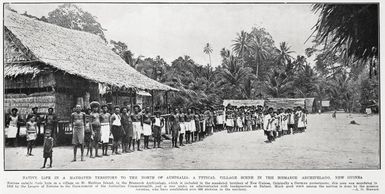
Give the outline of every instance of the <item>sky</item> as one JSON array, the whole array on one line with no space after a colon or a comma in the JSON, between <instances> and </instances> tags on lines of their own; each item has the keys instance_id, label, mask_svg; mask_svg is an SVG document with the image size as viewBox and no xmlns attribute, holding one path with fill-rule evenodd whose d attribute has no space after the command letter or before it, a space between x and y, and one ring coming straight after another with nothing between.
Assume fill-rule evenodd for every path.
<instances>
[{"instance_id":1,"label":"sky","mask_svg":"<svg viewBox=\"0 0 385 194\"><path fill-rule=\"evenodd\" d=\"M75 4L79 7L97 17L97 21L107 30L105 33L108 40L120 41L126 43L135 56L155 57L159 55L169 63L180 56L189 55L196 63L204 65L209 63L209 57L202 51L207 42L213 47L212 66L219 66L221 61L220 50L224 48L230 49L237 34L242 30L251 31L252 27L263 27L271 34L278 48L280 42L286 41L294 52L292 56L305 55L305 49L312 46L311 39L305 43L312 33L312 29L318 18L311 10L311 4L99 4ZM47 16L49 12L57 8L60 4L11 4L11 7L21 13L27 12L38 17ZM312 59L307 60L312 63Z\"/></svg>"}]
</instances>

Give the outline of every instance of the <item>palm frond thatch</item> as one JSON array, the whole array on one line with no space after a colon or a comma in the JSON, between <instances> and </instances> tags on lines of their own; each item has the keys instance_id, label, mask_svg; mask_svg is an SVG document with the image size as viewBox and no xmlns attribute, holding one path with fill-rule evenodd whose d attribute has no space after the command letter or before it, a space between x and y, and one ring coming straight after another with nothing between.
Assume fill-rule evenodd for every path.
<instances>
[{"instance_id":1,"label":"palm frond thatch","mask_svg":"<svg viewBox=\"0 0 385 194\"><path fill-rule=\"evenodd\" d=\"M68 29L58 26L22 16L14 12L5 10L4 27L6 31L12 34L24 46L41 62L70 74L85 78L96 82L114 85L119 87L123 86L131 88L158 90L173 90L177 91L177 89L171 87L160 83L141 74L127 64L107 46L105 42L98 36L90 33ZM19 72L18 74L22 74L27 71L16 71L15 67L5 67L11 69L6 72L5 76L14 76ZM28 72L33 71L30 67Z\"/></svg>"}]
</instances>

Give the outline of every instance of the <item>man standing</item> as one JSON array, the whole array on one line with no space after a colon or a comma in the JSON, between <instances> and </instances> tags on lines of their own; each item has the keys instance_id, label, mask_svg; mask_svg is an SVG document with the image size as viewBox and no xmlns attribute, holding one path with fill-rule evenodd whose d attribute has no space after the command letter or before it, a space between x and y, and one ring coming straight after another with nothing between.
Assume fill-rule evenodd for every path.
<instances>
[{"instance_id":1,"label":"man standing","mask_svg":"<svg viewBox=\"0 0 385 194\"><path fill-rule=\"evenodd\" d=\"M136 105L132 108L134 108L134 114L133 112L131 119L132 117L133 127L133 141L132 146L133 144L133 150L135 150L135 139L137 144L137 149L138 151L142 151L140 148L140 142L141 134L143 130L142 129L143 121L142 114L141 114L139 105Z\"/></svg>"},{"instance_id":2,"label":"man standing","mask_svg":"<svg viewBox=\"0 0 385 194\"><path fill-rule=\"evenodd\" d=\"M154 141L154 146L152 147L156 148L156 143L158 148L162 148L160 147L161 137L161 129L163 128L164 124L164 120L161 116L161 115L160 111L155 111L155 117L152 122L153 123L153 127L154 133L153 131Z\"/></svg>"},{"instance_id":3,"label":"man standing","mask_svg":"<svg viewBox=\"0 0 385 194\"><path fill-rule=\"evenodd\" d=\"M119 155L121 154L118 152L119 145L120 147L122 137L124 133L123 129L122 131L121 117L120 113L120 109L117 105L114 109L114 113L112 114L110 118L111 132L113 136L113 140L112 153L116 153L114 154Z\"/></svg>"},{"instance_id":4,"label":"man standing","mask_svg":"<svg viewBox=\"0 0 385 194\"><path fill-rule=\"evenodd\" d=\"M99 102L94 101L90 103L90 108L91 106L92 111L90 115L90 120L91 125L90 125L92 133L94 134L93 142L92 143L95 149L95 157L100 157L102 156L98 154L99 144L101 141L101 127L99 110L99 106L100 106Z\"/></svg>"},{"instance_id":5,"label":"man standing","mask_svg":"<svg viewBox=\"0 0 385 194\"><path fill-rule=\"evenodd\" d=\"M100 108L102 108L102 113L100 114L101 132L102 151L102 152L104 156L108 156L107 152L108 150L109 139L110 133L110 114L108 111L108 106L106 105L104 105Z\"/></svg>"},{"instance_id":6,"label":"man standing","mask_svg":"<svg viewBox=\"0 0 385 194\"><path fill-rule=\"evenodd\" d=\"M185 129L186 127L185 138L186 144L190 144L191 143L190 139L191 129L191 109L188 109L186 114L185 115L184 120L185 118Z\"/></svg>"},{"instance_id":7,"label":"man standing","mask_svg":"<svg viewBox=\"0 0 385 194\"><path fill-rule=\"evenodd\" d=\"M177 144L180 128L179 115L179 111L176 107L174 111L174 112L170 117L171 126L172 136L172 147L174 147L179 148Z\"/></svg>"},{"instance_id":8,"label":"man standing","mask_svg":"<svg viewBox=\"0 0 385 194\"><path fill-rule=\"evenodd\" d=\"M130 147L131 149L131 145L133 134L133 126L131 117L128 112L128 108L127 107L123 107L121 110L121 123L124 131L124 135L122 141L122 151L123 153L127 153L131 152Z\"/></svg>"},{"instance_id":9,"label":"man standing","mask_svg":"<svg viewBox=\"0 0 385 194\"><path fill-rule=\"evenodd\" d=\"M179 142L180 146L184 146L183 141L183 137L186 131L185 122L185 116L184 112L181 112L179 115L179 123L180 127L179 134L180 132L179 137Z\"/></svg>"},{"instance_id":10,"label":"man standing","mask_svg":"<svg viewBox=\"0 0 385 194\"><path fill-rule=\"evenodd\" d=\"M200 122L199 109L198 111L195 107L194 109L194 118L195 130L194 135L195 141L199 141L198 140L200 141L200 130L201 132Z\"/></svg>"},{"instance_id":11,"label":"man standing","mask_svg":"<svg viewBox=\"0 0 385 194\"><path fill-rule=\"evenodd\" d=\"M76 161L77 147L80 146L81 152L81 161L84 161L83 155L84 151L84 139L85 119L85 115L82 111L81 113L81 107L80 105L76 105L76 112L72 113L71 116L72 129L73 135L72 142L74 146L74 156L73 161Z\"/></svg>"},{"instance_id":12,"label":"man standing","mask_svg":"<svg viewBox=\"0 0 385 194\"><path fill-rule=\"evenodd\" d=\"M144 149L150 149L149 146L149 138L152 134L151 124L151 120L152 114L151 116L150 108L148 107L145 108L145 113L143 115L143 127L144 145Z\"/></svg>"},{"instance_id":13,"label":"man standing","mask_svg":"<svg viewBox=\"0 0 385 194\"><path fill-rule=\"evenodd\" d=\"M53 112L53 108L49 108L48 110L48 114L45 116L44 121L45 125L44 134L50 133L50 138L51 136L54 140L54 144L56 140L57 124L57 117Z\"/></svg>"}]
</instances>

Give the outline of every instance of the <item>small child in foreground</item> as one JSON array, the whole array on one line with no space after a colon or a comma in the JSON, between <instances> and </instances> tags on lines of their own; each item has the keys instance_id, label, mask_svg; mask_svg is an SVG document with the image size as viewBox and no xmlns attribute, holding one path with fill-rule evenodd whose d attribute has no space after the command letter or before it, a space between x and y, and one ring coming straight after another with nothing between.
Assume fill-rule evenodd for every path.
<instances>
[{"instance_id":1,"label":"small child in foreground","mask_svg":"<svg viewBox=\"0 0 385 194\"><path fill-rule=\"evenodd\" d=\"M43 168L45 168L48 157L50 160L49 168L52 168L52 160L53 144L53 138L51 137L51 133L47 133L45 134L46 136L44 140L43 151L43 153L44 163L42 167Z\"/></svg>"}]
</instances>

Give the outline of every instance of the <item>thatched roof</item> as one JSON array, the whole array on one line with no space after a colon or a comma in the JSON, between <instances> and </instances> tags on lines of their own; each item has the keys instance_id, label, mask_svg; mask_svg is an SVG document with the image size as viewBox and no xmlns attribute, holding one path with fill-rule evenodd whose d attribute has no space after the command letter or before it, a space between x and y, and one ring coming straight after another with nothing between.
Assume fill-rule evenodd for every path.
<instances>
[{"instance_id":1,"label":"thatched roof","mask_svg":"<svg viewBox=\"0 0 385 194\"><path fill-rule=\"evenodd\" d=\"M223 104L225 107L230 104L232 106L240 107L243 106L257 106L259 105L264 106L264 100L225 100L224 99Z\"/></svg>"},{"instance_id":2,"label":"thatched roof","mask_svg":"<svg viewBox=\"0 0 385 194\"><path fill-rule=\"evenodd\" d=\"M152 90L178 90L160 83L147 77L125 63L119 56L115 54L99 36L90 33L68 29L55 25L22 16L14 12L6 10L4 12L5 17L4 22L5 30L10 32L18 40L15 42L20 42L36 59L49 66L73 75L79 76L95 82L109 84L121 87L124 86L130 88L134 88ZM36 72L36 68L22 64L19 65L6 63L4 66L5 72L5 76L12 76Z\"/></svg>"},{"instance_id":3,"label":"thatched roof","mask_svg":"<svg viewBox=\"0 0 385 194\"><path fill-rule=\"evenodd\" d=\"M315 98L270 98L266 101L266 105L270 107L277 108L289 108L298 107L296 106L306 107L307 110L311 112L313 107L314 99Z\"/></svg>"},{"instance_id":4,"label":"thatched roof","mask_svg":"<svg viewBox=\"0 0 385 194\"><path fill-rule=\"evenodd\" d=\"M275 109L282 108L294 108L298 106L304 107L305 105L305 99L301 99L287 98L268 98L270 99L266 100L266 105Z\"/></svg>"},{"instance_id":5,"label":"thatched roof","mask_svg":"<svg viewBox=\"0 0 385 194\"><path fill-rule=\"evenodd\" d=\"M328 100L323 101L321 103L322 107L330 107L330 101Z\"/></svg>"}]
</instances>

